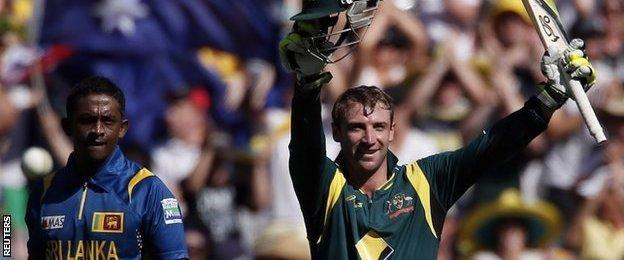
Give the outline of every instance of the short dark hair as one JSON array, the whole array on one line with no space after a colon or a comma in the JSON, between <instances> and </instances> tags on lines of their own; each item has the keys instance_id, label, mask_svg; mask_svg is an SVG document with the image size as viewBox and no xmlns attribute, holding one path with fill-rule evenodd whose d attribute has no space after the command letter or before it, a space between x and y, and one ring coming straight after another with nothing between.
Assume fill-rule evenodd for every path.
<instances>
[{"instance_id":1,"label":"short dark hair","mask_svg":"<svg viewBox=\"0 0 624 260\"><path fill-rule=\"evenodd\" d=\"M67 96L66 109L67 117L71 118L79 100L80 99L92 94L105 94L115 99L119 103L120 111L122 118L125 114L125 98L123 93L119 87L109 79L101 76L94 76L83 79L72 88L68 98Z\"/></svg>"},{"instance_id":2,"label":"short dark hair","mask_svg":"<svg viewBox=\"0 0 624 260\"><path fill-rule=\"evenodd\" d=\"M332 109L332 119L334 124L339 125L341 121L345 119L345 115L349 107L349 103L360 103L364 108L364 115L366 116L372 114L376 106L379 102L384 109L390 110L390 116L391 122L393 122L394 116L394 106L392 98L382 90L375 86L369 86L363 85L361 86L349 89L339 96Z\"/></svg>"}]
</instances>

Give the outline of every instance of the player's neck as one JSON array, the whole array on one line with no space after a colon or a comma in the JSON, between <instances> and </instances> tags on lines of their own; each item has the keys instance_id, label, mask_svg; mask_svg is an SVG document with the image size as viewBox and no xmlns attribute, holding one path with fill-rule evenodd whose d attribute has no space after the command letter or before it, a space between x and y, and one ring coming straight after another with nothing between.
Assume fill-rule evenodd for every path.
<instances>
[{"instance_id":1,"label":"player's neck","mask_svg":"<svg viewBox=\"0 0 624 260\"><path fill-rule=\"evenodd\" d=\"M388 175L387 159L384 160L379 168L373 172L367 173L362 172L358 171L349 171L353 174L350 175L350 181L353 186L358 189L365 193L369 198L372 198L374 192L384 185L390 176Z\"/></svg>"},{"instance_id":2,"label":"player's neck","mask_svg":"<svg viewBox=\"0 0 624 260\"><path fill-rule=\"evenodd\" d=\"M101 167L103 165L104 161L93 161L86 159L82 158L78 158L75 163L74 166L74 170L79 173L84 177L86 178L90 178L94 176Z\"/></svg>"}]
</instances>

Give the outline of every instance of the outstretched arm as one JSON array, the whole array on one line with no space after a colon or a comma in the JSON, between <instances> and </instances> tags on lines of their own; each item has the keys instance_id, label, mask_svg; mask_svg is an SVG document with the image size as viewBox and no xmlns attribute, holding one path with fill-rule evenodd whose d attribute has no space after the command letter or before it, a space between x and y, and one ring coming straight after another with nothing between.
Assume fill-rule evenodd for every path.
<instances>
[{"instance_id":1,"label":"outstretched arm","mask_svg":"<svg viewBox=\"0 0 624 260\"><path fill-rule=\"evenodd\" d=\"M467 145L459 150L438 154L419 160L418 164L427 176L434 193L438 196L439 201L444 209L448 210L452 205L468 188L474 184L480 175L488 169L504 163L522 150L533 138L546 129L551 113L544 113L540 107L539 101L534 97L525 103L524 107L499 121Z\"/></svg>"},{"instance_id":2,"label":"outstretched arm","mask_svg":"<svg viewBox=\"0 0 624 260\"><path fill-rule=\"evenodd\" d=\"M556 65L549 71L545 68L545 73L549 81L540 94L529 99L522 108L501 120L465 147L456 151L439 154L418 161L419 165L427 175L433 189L443 208L448 209L478 178L487 169L502 164L524 149L529 142L540 133L546 129L548 121L556 109L560 108L567 99L568 94L558 87L553 79L559 78L559 73L566 73L586 83L587 88L591 87L595 77L590 63L586 60L577 46L572 45L569 50L560 55L559 58L553 58L555 54L545 57L543 61L543 67L547 67L560 61L563 65L560 70Z\"/></svg>"}]
</instances>

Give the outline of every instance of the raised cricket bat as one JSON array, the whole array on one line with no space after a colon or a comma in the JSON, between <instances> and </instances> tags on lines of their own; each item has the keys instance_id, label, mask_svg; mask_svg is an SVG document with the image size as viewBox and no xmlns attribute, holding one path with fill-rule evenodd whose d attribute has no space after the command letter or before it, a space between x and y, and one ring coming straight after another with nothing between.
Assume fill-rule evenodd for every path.
<instances>
[{"instance_id":1,"label":"raised cricket bat","mask_svg":"<svg viewBox=\"0 0 624 260\"><path fill-rule=\"evenodd\" d=\"M523 3L539 35L543 45L547 51L549 47L554 46L561 50L567 48L569 40L561 23L558 17L558 12L554 0L522 0ZM576 80L570 78L565 74L564 84L570 89L580 111L591 134L599 144L605 142L606 138L602 128L592 108L581 84Z\"/></svg>"}]
</instances>

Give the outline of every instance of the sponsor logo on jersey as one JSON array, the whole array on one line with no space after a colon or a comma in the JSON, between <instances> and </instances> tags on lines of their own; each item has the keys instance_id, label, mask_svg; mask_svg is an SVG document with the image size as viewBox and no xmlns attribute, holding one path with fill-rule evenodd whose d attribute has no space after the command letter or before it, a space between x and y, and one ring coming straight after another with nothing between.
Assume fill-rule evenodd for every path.
<instances>
[{"instance_id":1,"label":"sponsor logo on jersey","mask_svg":"<svg viewBox=\"0 0 624 260\"><path fill-rule=\"evenodd\" d=\"M161 201L162 207L163 207L163 211L165 223L166 224L182 223L182 215L179 207L178 202L175 198L166 198Z\"/></svg>"},{"instance_id":2,"label":"sponsor logo on jersey","mask_svg":"<svg viewBox=\"0 0 624 260\"><path fill-rule=\"evenodd\" d=\"M124 212L93 212L92 228L92 232L111 233L123 233Z\"/></svg>"},{"instance_id":3,"label":"sponsor logo on jersey","mask_svg":"<svg viewBox=\"0 0 624 260\"><path fill-rule=\"evenodd\" d=\"M41 219L41 228L44 230L59 229L63 228L64 224L65 216L63 215L57 215L53 216L43 216Z\"/></svg>"},{"instance_id":4,"label":"sponsor logo on jersey","mask_svg":"<svg viewBox=\"0 0 624 260\"><path fill-rule=\"evenodd\" d=\"M354 208L361 208L363 207L363 203L360 202L355 195L349 195L345 200L348 202L353 202Z\"/></svg>"}]
</instances>

